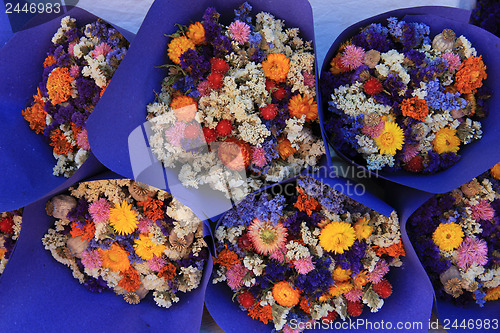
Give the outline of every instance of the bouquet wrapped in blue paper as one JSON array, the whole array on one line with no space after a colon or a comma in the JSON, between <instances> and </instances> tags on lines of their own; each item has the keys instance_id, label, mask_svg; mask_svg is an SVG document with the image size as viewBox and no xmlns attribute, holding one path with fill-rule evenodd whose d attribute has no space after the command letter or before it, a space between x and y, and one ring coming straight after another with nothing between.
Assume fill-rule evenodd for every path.
<instances>
[{"instance_id":1,"label":"bouquet wrapped in blue paper","mask_svg":"<svg viewBox=\"0 0 500 333\"><path fill-rule=\"evenodd\" d=\"M0 275L2 274L9 259L12 254L14 247L16 241L19 236L20 231L21 227L22 217L22 210L17 210L15 211L0 213Z\"/></svg>"},{"instance_id":2,"label":"bouquet wrapped in blue paper","mask_svg":"<svg viewBox=\"0 0 500 333\"><path fill-rule=\"evenodd\" d=\"M82 9L74 8L64 13L62 8L58 18L45 22L46 16L39 15L30 21L29 28L18 32L0 51L0 108L4 111L1 115L0 150L4 163L0 166L0 211L8 211L28 205L64 183L67 179L53 175L69 177L89 158L90 152L86 127L86 119L93 110L126 52L129 43L122 35L130 37L129 33L114 27Z\"/></svg>"},{"instance_id":3,"label":"bouquet wrapped in blue paper","mask_svg":"<svg viewBox=\"0 0 500 333\"><path fill-rule=\"evenodd\" d=\"M483 307L486 302L495 301L500 298L500 239L499 235L500 207L500 164L496 164L493 168L468 182L451 192L434 196L426 202L412 214L408 221L408 232L418 255L422 262L434 286L439 299L450 301L456 305L467 306L476 303L478 307Z\"/></svg>"},{"instance_id":4,"label":"bouquet wrapped in blue paper","mask_svg":"<svg viewBox=\"0 0 500 333\"><path fill-rule=\"evenodd\" d=\"M231 317L238 316L237 322L245 322L249 331L269 329L286 332L299 332L305 329L314 329L342 327L342 322L360 316L365 320L392 320L399 315L401 303L408 302L414 317L427 320L421 311L430 313L430 295L425 284L425 274L405 258L406 253L397 215L392 209L378 205L388 216L381 214L347 195L335 190L347 190L346 182L329 180L325 183L310 176L300 176L249 196L227 213L219 222L215 231L215 250L213 284L208 287L206 302L208 310L223 329L230 331L235 328L235 321L224 318L223 314L231 313ZM410 284L407 274L422 276L422 281L417 282L421 298L418 302L406 294ZM361 201L370 202L372 206L377 206L377 200L366 195ZM386 301L389 309L384 312Z\"/></svg>"},{"instance_id":5,"label":"bouquet wrapped in blue paper","mask_svg":"<svg viewBox=\"0 0 500 333\"><path fill-rule=\"evenodd\" d=\"M491 148L491 144L496 138L496 114L492 112L499 100L497 83L490 78L500 70L494 60L498 45L497 37L472 25L460 22L461 14L454 16L458 9L442 7L418 7L393 11L379 15L349 27L333 44L322 70L321 86L324 110L324 131L329 141L339 154L389 180L433 193L449 191L495 163L500 150Z\"/></svg>"}]
</instances>

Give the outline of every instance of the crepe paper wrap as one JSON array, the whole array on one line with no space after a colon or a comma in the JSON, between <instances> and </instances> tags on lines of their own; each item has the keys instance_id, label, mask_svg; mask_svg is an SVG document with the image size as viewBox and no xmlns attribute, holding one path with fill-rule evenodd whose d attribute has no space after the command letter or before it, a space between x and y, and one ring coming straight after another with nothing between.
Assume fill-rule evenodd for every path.
<instances>
[{"instance_id":1,"label":"crepe paper wrap","mask_svg":"<svg viewBox=\"0 0 500 333\"><path fill-rule=\"evenodd\" d=\"M330 61L341 43L358 32L360 28L373 23L385 23L388 17L395 17L408 23L418 22L430 26L430 36L435 36L447 28L453 29L457 36L464 35L474 46L488 68L489 79L484 80L484 84L492 92L492 96L487 102L487 108L493 111L500 98L495 92L499 91L498 83L492 79L500 69L499 64L493 59L498 52L498 38L491 34L475 26L467 24L469 12L455 8L441 7L416 7L397 10L378 15L353 25L347 29L337 38L328 52L327 60L322 67L322 73L328 71ZM495 128L497 113L491 111L487 119L483 121L482 128L483 134L481 139L468 145L460 150L461 160L451 168L432 175L417 175L404 171L397 171L393 172L379 171L375 174L382 178L428 192L437 193L449 191L472 178L494 164L500 157L500 151L493 143L498 140ZM325 130L326 113L328 108L329 92L321 97L320 115L323 127L323 134L327 134ZM339 155L352 163L358 164L338 151ZM326 75L321 75L323 80Z\"/></svg>"},{"instance_id":2,"label":"crepe paper wrap","mask_svg":"<svg viewBox=\"0 0 500 333\"><path fill-rule=\"evenodd\" d=\"M243 1L198 1L190 7L185 7L182 2L157 1L153 4L141 27L133 44L114 77L119 79L110 84L99 105L88 120L89 141L92 149L106 166L118 173L162 189L167 189L182 202L191 207L200 218L213 218L231 207L231 199L236 200L253 191L253 187L247 188L247 176L244 171L234 170L229 176L215 169L204 178L227 177L219 182L219 188L226 187L225 181L231 186L241 183L241 188L236 189L239 193L229 198L218 189L214 190L207 185L196 184L199 188L183 188L182 183L186 183L186 169L192 166L194 170L200 159L177 169L164 168L153 152L155 143L150 141L155 129L151 122L145 123L147 112L146 106L156 100L154 96L162 97L161 83L167 72L156 68L172 62L167 57L168 46L172 39L164 34L174 34L177 30L176 24L187 24L201 19L205 10L213 6L220 15L219 19L223 25L229 25L235 17L234 10L243 4ZM251 16L263 11L285 21L285 28L299 28L301 40L308 41L314 38L311 8L307 1L269 1L249 1L252 7ZM225 145L240 151L240 143L225 142ZM225 134L231 127L220 125L219 134ZM112 133L107 129L112 122L117 129ZM191 148L206 148L206 143ZM319 137L316 141L323 147ZM191 134L197 134L195 127ZM284 175L288 174L288 170L284 170ZM197 201L197 197L206 199ZM274 110L267 110L271 115ZM250 152L245 148L244 154ZM317 73L314 67L312 74Z\"/></svg>"},{"instance_id":3,"label":"crepe paper wrap","mask_svg":"<svg viewBox=\"0 0 500 333\"><path fill-rule=\"evenodd\" d=\"M376 332L378 329L369 326L370 323L383 321L395 325L398 321L421 322L421 328L414 327L406 332L427 332L428 319L430 318L432 303L432 289L424 271L409 244L408 239L402 236L406 256L401 258L402 264L401 268L392 268L387 278L392 285L392 295L384 300L382 308L377 313L370 313L366 306L361 316L352 319L360 326L342 327L347 332ZM240 308L239 302L229 287L226 283L219 283L215 284L209 283L206 295L206 306L213 318L225 332L258 332L271 330L274 326L270 324L266 325L258 320L254 320ZM389 215L393 210L379 199L367 193L364 203L368 208L375 208ZM289 193L289 189L296 185L297 177L268 188L265 192L270 194ZM312 175L317 179L323 179L328 186L337 190L348 190L350 181L339 179L328 179L324 176ZM341 328L342 319L336 319L331 326L309 326L305 323L303 327L311 327L316 328L312 332L332 331ZM250 216L263 212L256 207L249 211ZM217 227L222 226L225 216L217 222ZM215 236L220 237L224 235L223 231L215 232ZM280 212L276 211L274 218L280 218ZM214 262L222 263L220 259L216 256ZM218 249L223 251L226 249L219 244ZM212 279L218 279L217 274L213 273ZM231 278L231 283L236 281L233 274ZM351 187L357 185L351 183ZM326 292L327 286L323 286ZM275 306L275 310L281 309ZM250 244L254 243L250 240Z\"/></svg>"},{"instance_id":4,"label":"crepe paper wrap","mask_svg":"<svg viewBox=\"0 0 500 333\"><path fill-rule=\"evenodd\" d=\"M86 332L93 331L132 331L136 332L163 331L166 327L177 332L198 332L200 328L205 290L212 270L212 260L209 255L200 286L189 293L178 293L179 301L167 309L158 307L149 295L140 304L134 305L128 304L120 297L109 291L100 294L90 292L75 279L68 268L56 261L40 242L54 222L54 218L46 214L46 201L62 191L44 197L26 207L23 214L23 231L18 241L15 253L2 277L0 286L1 310L0 318L5 321L4 329L17 331L27 327L36 327L41 330ZM120 179L121 176L108 172L91 178L84 177L85 181L108 179ZM68 315L72 313L83 313L85 321L76 321Z\"/></svg>"},{"instance_id":5,"label":"crepe paper wrap","mask_svg":"<svg viewBox=\"0 0 500 333\"><path fill-rule=\"evenodd\" d=\"M0 211L10 211L24 206L34 201L65 182L66 178L53 176L52 171L55 162L52 149L41 137L31 130L28 124L21 115L21 111L25 109L31 96L35 93L42 76L44 60L51 44L51 39L58 30L63 16L68 15L77 19L78 23L82 25L96 21L97 17L79 8L74 8L66 13L62 13L57 19L45 23L37 24L44 19L38 16L29 22L35 27L16 33L12 38L0 51L0 74L2 78L0 85L0 107L1 111L0 152L2 158L0 184ZM131 35L118 28L126 36L131 37Z\"/></svg>"},{"instance_id":6,"label":"crepe paper wrap","mask_svg":"<svg viewBox=\"0 0 500 333\"><path fill-rule=\"evenodd\" d=\"M4 270L9 260L12 255L15 245L20 233L22 218L22 209L13 211L0 213L0 277Z\"/></svg>"}]
</instances>

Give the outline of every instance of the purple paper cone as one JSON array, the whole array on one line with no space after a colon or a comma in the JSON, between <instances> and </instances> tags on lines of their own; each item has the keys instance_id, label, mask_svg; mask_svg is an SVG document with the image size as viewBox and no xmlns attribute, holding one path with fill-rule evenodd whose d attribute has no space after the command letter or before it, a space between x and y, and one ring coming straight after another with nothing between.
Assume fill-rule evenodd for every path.
<instances>
[{"instance_id":1,"label":"purple paper cone","mask_svg":"<svg viewBox=\"0 0 500 333\"><path fill-rule=\"evenodd\" d=\"M79 8L74 8L51 21L37 25L42 18L38 16L28 23L35 27L18 32L12 38L0 51L0 110L0 155L2 159L0 166L0 211L10 211L27 205L59 186L67 182L66 178L53 176L52 171L56 161L53 156L53 150L43 138L31 130L21 114L26 107L31 96L36 93L36 88L42 79L43 63L51 43L52 36L56 33L60 25L60 19L67 15L77 18L79 26L95 21L97 17ZM130 38L131 34L117 28L123 34Z\"/></svg>"},{"instance_id":2,"label":"purple paper cone","mask_svg":"<svg viewBox=\"0 0 500 333\"><path fill-rule=\"evenodd\" d=\"M73 277L70 269L56 261L49 251L45 250L41 240L55 220L45 213L45 203L55 192L24 208L22 229L15 252L2 276L0 287L0 319L3 323L1 328L6 331L25 331L27 327L34 328L38 331L63 332L165 332L166 329L173 332L199 332L203 310L205 289L212 271L212 257L208 258L203 277L199 287L187 293L176 293L180 300L167 309L158 307L149 294L140 304L134 305L127 304L122 298L111 291L105 291L100 294L90 292ZM109 171L83 181L93 180L123 178L118 175ZM75 182L82 181L82 177ZM209 235L204 233L204 237Z\"/></svg>"},{"instance_id":3,"label":"purple paper cone","mask_svg":"<svg viewBox=\"0 0 500 333\"><path fill-rule=\"evenodd\" d=\"M408 238L402 231L402 239L406 253L406 257L401 257L403 264L400 268L392 268L387 277L393 288L393 292L391 296L384 300L384 304L378 312L372 313L365 308L361 316L353 318L353 324L349 325L349 320L342 326L333 326L342 323L342 319L337 319L333 325L306 331L310 332L336 331L357 333L362 332L381 332L381 325L377 327L382 321L387 325L391 325L392 329L387 326L382 331L413 332L428 333L428 323L431 313L433 302L433 295L432 286L412 247ZM209 282L206 293L205 303L211 315L220 327L226 332L261 332L273 330L272 324L265 325L261 322L253 319L245 312L241 310L237 300L232 301L233 293L227 284L223 282L215 284ZM356 188L357 183L341 178L332 178L324 174L316 174L312 177L345 194L368 207L386 216L390 215L394 209L377 197L367 192L363 194L349 193L345 190ZM398 323L409 323L412 327L397 329ZM294 178L273 186L282 186L295 180ZM217 226L221 223L222 219L218 221Z\"/></svg>"},{"instance_id":4,"label":"purple paper cone","mask_svg":"<svg viewBox=\"0 0 500 333\"><path fill-rule=\"evenodd\" d=\"M483 138L468 145L460 150L461 159L457 164L450 168L432 175L419 175L404 171L390 172L380 172L376 174L381 178L424 191L434 193L448 192L478 175L492 166L500 159L500 149L496 143L500 140L499 133L500 120L498 112L493 112L500 103L500 82L494 79L500 71L500 63L495 60L500 51L499 38L486 31L468 23L470 12L462 9L447 7L430 6L400 9L384 13L359 22L351 26L339 35L329 50L321 69L322 73L328 71L329 63L341 43L357 33L360 28L372 23L384 23L388 17L395 17L410 22L423 22L431 27L431 37L442 31L443 28L449 28L455 31L457 36L464 35L482 56L487 67L488 79L483 83L493 91L493 96L487 102L490 113L482 122ZM320 117L322 125L327 111L331 92L321 95ZM358 165L341 152L337 151L339 155L353 164ZM327 134L322 126L323 135L327 138Z\"/></svg>"},{"instance_id":5,"label":"purple paper cone","mask_svg":"<svg viewBox=\"0 0 500 333\"><path fill-rule=\"evenodd\" d=\"M168 63L167 48L170 38L164 36L174 33L177 29L176 24L185 24L200 19L207 7L214 7L221 15L220 20L231 20L234 16L234 10L245 2L241 0L198 0L185 7L185 1L177 0L171 1L159 0L153 3L128 53L115 74L115 79L108 86L105 94L87 122L89 140L92 150L100 161L114 172L169 191L184 204L192 208L200 219L213 218L229 209L232 203L220 191L211 189L207 184L197 189L183 187L178 178L178 170L164 169L152 152L147 138L149 131L146 121L146 107L155 100L155 93L161 92L161 81L165 78L166 70L157 67ZM256 0L248 2L252 7L252 13L267 11L284 20L287 27L298 27L304 40L313 40L314 36L311 7L308 2L303 0L279 1Z\"/></svg>"}]
</instances>

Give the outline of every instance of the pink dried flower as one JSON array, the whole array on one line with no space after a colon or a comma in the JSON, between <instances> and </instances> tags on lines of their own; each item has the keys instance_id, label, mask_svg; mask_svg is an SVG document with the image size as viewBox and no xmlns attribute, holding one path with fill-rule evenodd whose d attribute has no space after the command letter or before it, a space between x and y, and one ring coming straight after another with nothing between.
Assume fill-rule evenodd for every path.
<instances>
[{"instance_id":1,"label":"pink dried flower","mask_svg":"<svg viewBox=\"0 0 500 333\"><path fill-rule=\"evenodd\" d=\"M77 43L75 42L71 42L68 46L68 53L72 56L74 56L74 48Z\"/></svg>"},{"instance_id":2,"label":"pink dried flower","mask_svg":"<svg viewBox=\"0 0 500 333\"><path fill-rule=\"evenodd\" d=\"M159 272L166 264L166 260L162 257L158 257L155 255L153 255L153 257L147 261L149 268L154 271Z\"/></svg>"},{"instance_id":3,"label":"pink dried flower","mask_svg":"<svg viewBox=\"0 0 500 333\"><path fill-rule=\"evenodd\" d=\"M97 58L100 54L101 55L105 56L113 50L112 47L107 44L103 42L102 43L95 47L92 54L93 58Z\"/></svg>"},{"instance_id":4,"label":"pink dried flower","mask_svg":"<svg viewBox=\"0 0 500 333\"><path fill-rule=\"evenodd\" d=\"M89 251L86 250L81 253L81 261L84 266L85 267L89 269L95 269L100 268L102 263L102 259L99 252L95 250Z\"/></svg>"},{"instance_id":5,"label":"pink dried flower","mask_svg":"<svg viewBox=\"0 0 500 333\"><path fill-rule=\"evenodd\" d=\"M363 126L361 130L363 134L364 134L372 138L375 138L379 136L382 132L385 126L385 124L382 118L376 126Z\"/></svg>"},{"instance_id":6,"label":"pink dried flower","mask_svg":"<svg viewBox=\"0 0 500 333\"><path fill-rule=\"evenodd\" d=\"M467 236L457 250L457 255L458 259L457 264L459 268L465 269L474 263L481 265L485 265L488 261L487 256L488 249L486 241L482 239L471 238Z\"/></svg>"},{"instance_id":7,"label":"pink dried flower","mask_svg":"<svg viewBox=\"0 0 500 333\"><path fill-rule=\"evenodd\" d=\"M238 263L234 265L227 271L227 281L230 288L234 290L240 288L243 284L244 283L243 279L245 276L249 271L248 269L244 267L242 263Z\"/></svg>"},{"instance_id":8,"label":"pink dried flower","mask_svg":"<svg viewBox=\"0 0 500 333\"><path fill-rule=\"evenodd\" d=\"M79 75L80 70L78 65L75 64L70 67L69 74L74 78L78 77Z\"/></svg>"},{"instance_id":9,"label":"pink dried flower","mask_svg":"<svg viewBox=\"0 0 500 333\"><path fill-rule=\"evenodd\" d=\"M418 153L419 152L418 145L407 145L403 150L403 156L402 158L405 163L407 163L415 157Z\"/></svg>"},{"instance_id":10,"label":"pink dried flower","mask_svg":"<svg viewBox=\"0 0 500 333\"><path fill-rule=\"evenodd\" d=\"M442 55L443 60L444 59L447 60L448 64L448 69L451 71L457 70L461 63L459 55L451 52L448 52Z\"/></svg>"},{"instance_id":11,"label":"pink dried flower","mask_svg":"<svg viewBox=\"0 0 500 333\"><path fill-rule=\"evenodd\" d=\"M266 157L266 153L264 149L260 147L252 147L252 162L255 166L259 167L263 167L264 166L268 163Z\"/></svg>"},{"instance_id":12,"label":"pink dried flower","mask_svg":"<svg viewBox=\"0 0 500 333\"><path fill-rule=\"evenodd\" d=\"M92 218L95 223L104 223L108 220L109 216L109 212L111 207L110 203L105 199L104 198L100 198L100 199L90 204L88 209L90 214Z\"/></svg>"},{"instance_id":13,"label":"pink dried flower","mask_svg":"<svg viewBox=\"0 0 500 333\"><path fill-rule=\"evenodd\" d=\"M248 38L250 34L250 27L245 23L238 20L230 24L229 29L230 34L233 40L234 40L240 44L243 44L248 41Z\"/></svg>"},{"instance_id":14,"label":"pink dried flower","mask_svg":"<svg viewBox=\"0 0 500 333\"><path fill-rule=\"evenodd\" d=\"M481 220L485 220L487 221L493 219L495 212L488 201L483 199L479 201L479 203L470 207L472 212L471 215L473 219L477 221Z\"/></svg>"},{"instance_id":15,"label":"pink dried flower","mask_svg":"<svg viewBox=\"0 0 500 333\"><path fill-rule=\"evenodd\" d=\"M184 136L184 131L187 125L185 122L176 122L174 126L165 131L165 139L166 137L168 143L172 144L174 146L179 147L181 146L180 142L181 140Z\"/></svg>"},{"instance_id":16,"label":"pink dried flower","mask_svg":"<svg viewBox=\"0 0 500 333\"><path fill-rule=\"evenodd\" d=\"M386 261L381 259L377 263L373 271L368 273L368 280L373 283L375 284L381 281L385 275L389 270L389 266Z\"/></svg>"},{"instance_id":17,"label":"pink dried flower","mask_svg":"<svg viewBox=\"0 0 500 333\"><path fill-rule=\"evenodd\" d=\"M311 88L315 86L315 79L314 75L313 75L309 73L304 71L302 74L303 74L304 80L304 85L305 85Z\"/></svg>"},{"instance_id":18,"label":"pink dried flower","mask_svg":"<svg viewBox=\"0 0 500 333\"><path fill-rule=\"evenodd\" d=\"M315 267L312 261L312 257L306 257L308 258L303 258L296 260L293 261L294 268L296 269L299 274L306 274L313 270Z\"/></svg>"},{"instance_id":19,"label":"pink dried flower","mask_svg":"<svg viewBox=\"0 0 500 333\"><path fill-rule=\"evenodd\" d=\"M90 146L88 140L88 135L86 129L84 129L79 133L78 134L76 140L78 146L86 150L90 150Z\"/></svg>"},{"instance_id":20,"label":"pink dried flower","mask_svg":"<svg viewBox=\"0 0 500 333\"><path fill-rule=\"evenodd\" d=\"M345 298L350 301L352 302L356 302L360 300L361 299L363 295L363 291L360 289L353 289L348 292L344 294Z\"/></svg>"},{"instance_id":21,"label":"pink dried flower","mask_svg":"<svg viewBox=\"0 0 500 333\"><path fill-rule=\"evenodd\" d=\"M361 48L354 45L347 45L344 49L340 59L342 65L350 70L353 70L362 65L364 59L365 53L364 49Z\"/></svg>"},{"instance_id":22,"label":"pink dried flower","mask_svg":"<svg viewBox=\"0 0 500 333\"><path fill-rule=\"evenodd\" d=\"M211 91L210 84L208 81L201 81L198 85L197 89L199 93L199 97L201 97L209 95Z\"/></svg>"},{"instance_id":23,"label":"pink dried flower","mask_svg":"<svg viewBox=\"0 0 500 333\"><path fill-rule=\"evenodd\" d=\"M149 233L149 227L151 226L152 222L153 221L149 219L142 217L144 218L140 218L138 222L137 227L140 233L146 234Z\"/></svg>"}]
</instances>

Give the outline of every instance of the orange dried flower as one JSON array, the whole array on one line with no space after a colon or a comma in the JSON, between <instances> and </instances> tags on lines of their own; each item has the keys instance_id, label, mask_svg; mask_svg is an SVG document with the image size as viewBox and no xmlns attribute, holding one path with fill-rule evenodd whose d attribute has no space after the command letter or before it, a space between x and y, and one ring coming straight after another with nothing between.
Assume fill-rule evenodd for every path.
<instances>
[{"instance_id":1,"label":"orange dried flower","mask_svg":"<svg viewBox=\"0 0 500 333\"><path fill-rule=\"evenodd\" d=\"M54 152L59 155L65 155L69 153L72 149L73 148L64 135L60 129L56 129L51 132L50 138L51 140L50 146L54 147Z\"/></svg>"},{"instance_id":2,"label":"orange dried flower","mask_svg":"<svg viewBox=\"0 0 500 333\"><path fill-rule=\"evenodd\" d=\"M499 299L500 299L500 286L496 286L498 287L488 289L484 298L487 301L495 301Z\"/></svg>"},{"instance_id":3,"label":"orange dried flower","mask_svg":"<svg viewBox=\"0 0 500 333\"><path fill-rule=\"evenodd\" d=\"M82 236L82 240L85 240L90 241L95 235L95 224L91 221L87 221L87 222L83 228L78 227L77 223L75 222L71 223L71 228L70 233L73 238L80 236Z\"/></svg>"},{"instance_id":4,"label":"orange dried flower","mask_svg":"<svg viewBox=\"0 0 500 333\"><path fill-rule=\"evenodd\" d=\"M203 25L199 22L195 22L195 23L190 25L186 34L189 39L196 45L199 45L205 42L205 31Z\"/></svg>"},{"instance_id":5,"label":"orange dried flower","mask_svg":"<svg viewBox=\"0 0 500 333\"><path fill-rule=\"evenodd\" d=\"M238 257L238 256L234 251L228 250L227 245L228 244L226 244L224 249L216 256L218 257L214 257L213 263L215 264L219 264L229 269L235 264L240 262L242 259Z\"/></svg>"},{"instance_id":6,"label":"orange dried flower","mask_svg":"<svg viewBox=\"0 0 500 333\"><path fill-rule=\"evenodd\" d=\"M429 112L427 104L425 100L421 99L415 96L411 98L404 99L400 105L403 116L410 117L422 121L424 121Z\"/></svg>"},{"instance_id":7,"label":"orange dried flower","mask_svg":"<svg viewBox=\"0 0 500 333\"><path fill-rule=\"evenodd\" d=\"M44 67L48 67L52 65L56 62L55 59L53 55L49 55L49 57L48 55L44 61L43 65Z\"/></svg>"},{"instance_id":8,"label":"orange dried flower","mask_svg":"<svg viewBox=\"0 0 500 333\"><path fill-rule=\"evenodd\" d=\"M336 297L346 293L350 291L354 288L353 284L350 282L340 282L330 286L328 292L332 297Z\"/></svg>"},{"instance_id":9,"label":"orange dried flower","mask_svg":"<svg viewBox=\"0 0 500 333\"><path fill-rule=\"evenodd\" d=\"M364 286L369 282L368 278L367 273L366 271L361 271L354 279L354 285L358 288L360 288Z\"/></svg>"},{"instance_id":10,"label":"orange dried flower","mask_svg":"<svg viewBox=\"0 0 500 333\"><path fill-rule=\"evenodd\" d=\"M177 274L175 265L169 262L165 266L164 265L158 273L156 277L163 278L167 281L173 279Z\"/></svg>"},{"instance_id":11,"label":"orange dried flower","mask_svg":"<svg viewBox=\"0 0 500 333\"><path fill-rule=\"evenodd\" d=\"M30 128L38 134L42 133L44 131L46 124L46 116L47 114L44 109L44 104L43 97L40 90L37 87L37 94L33 95L34 101L32 105L21 112L25 120L28 121Z\"/></svg>"},{"instance_id":12,"label":"orange dried flower","mask_svg":"<svg viewBox=\"0 0 500 333\"><path fill-rule=\"evenodd\" d=\"M263 70L266 77L277 82L285 82L290 66L290 61L284 54L278 53L270 53L267 57L262 63Z\"/></svg>"},{"instance_id":13,"label":"orange dried flower","mask_svg":"<svg viewBox=\"0 0 500 333\"><path fill-rule=\"evenodd\" d=\"M296 153L297 150L292 146L290 141L286 138L282 137L278 140L278 144L277 148L280 156L283 160L285 160L290 156Z\"/></svg>"},{"instance_id":14,"label":"orange dried flower","mask_svg":"<svg viewBox=\"0 0 500 333\"><path fill-rule=\"evenodd\" d=\"M68 68L57 67L50 73L46 84L49 97L53 105L55 105L67 101L72 94L73 94L73 90L71 84L74 79L70 74Z\"/></svg>"},{"instance_id":15,"label":"orange dried flower","mask_svg":"<svg viewBox=\"0 0 500 333\"><path fill-rule=\"evenodd\" d=\"M173 110L175 114L178 121L191 122L194 118L197 111L197 104L195 100L191 97L183 95L179 95L172 99L170 106Z\"/></svg>"},{"instance_id":16,"label":"orange dried flower","mask_svg":"<svg viewBox=\"0 0 500 333\"><path fill-rule=\"evenodd\" d=\"M121 277L123 278L119 281L118 285L123 288L127 291L132 292L136 290L140 287L141 283L140 276L136 269L131 266L126 271L122 272L120 272Z\"/></svg>"},{"instance_id":17,"label":"orange dried flower","mask_svg":"<svg viewBox=\"0 0 500 333\"><path fill-rule=\"evenodd\" d=\"M84 232L83 228L78 227L76 222L72 222L70 226L71 228L70 233L73 238L75 238L79 236L84 234Z\"/></svg>"},{"instance_id":18,"label":"orange dried flower","mask_svg":"<svg viewBox=\"0 0 500 333\"><path fill-rule=\"evenodd\" d=\"M309 197L301 187L296 187L299 194L297 200L293 205L298 209L301 211L306 211L306 213L310 216L314 210L316 210L319 206L319 204L317 200L311 197Z\"/></svg>"},{"instance_id":19,"label":"orange dried flower","mask_svg":"<svg viewBox=\"0 0 500 333\"><path fill-rule=\"evenodd\" d=\"M459 92L463 94L474 93L477 91L477 88L481 87L483 83L483 80L487 78L486 67L482 60L482 56L476 57L473 56L466 59L460 66L457 71L455 78L455 86Z\"/></svg>"},{"instance_id":20,"label":"orange dried flower","mask_svg":"<svg viewBox=\"0 0 500 333\"><path fill-rule=\"evenodd\" d=\"M315 120L318 116L318 110L317 105L313 97L310 97L306 95L304 96L297 94L291 98L288 105L289 111L291 117L300 118L304 115L306 115L306 121L310 121Z\"/></svg>"},{"instance_id":21,"label":"orange dried flower","mask_svg":"<svg viewBox=\"0 0 500 333\"><path fill-rule=\"evenodd\" d=\"M310 306L307 298L302 298L299 305L301 309L302 310L306 313L309 314L310 312Z\"/></svg>"},{"instance_id":22,"label":"orange dried flower","mask_svg":"<svg viewBox=\"0 0 500 333\"><path fill-rule=\"evenodd\" d=\"M403 256L405 256L405 251L401 240L397 243L393 244L389 247L385 247L373 246L373 249L379 257L385 254L386 254L392 257Z\"/></svg>"},{"instance_id":23,"label":"orange dried flower","mask_svg":"<svg viewBox=\"0 0 500 333\"><path fill-rule=\"evenodd\" d=\"M256 303L248 312L249 316L253 319L256 320L256 319L266 324L273 319L272 312L272 307L269 305L262 306L258 303Z\"/></svg>"},{"instance_id":24,"label":"orange dried flower","mask_svg":"<svg viewBox=\"0 0 500 333\"><path fill-rule=\"evenodd\" d=\"M137 202L138 206L142 206L144 215L150 219L154 221L161 219L164 217L164 213L162 209L163 203L161 200L154 199L150 197L149 196L147 200L142 202Z\"/></svg>"},{"instance_id":25,"label":"orange dried flower","mask_svg":"<svg viewBox=\"0 0 500 333\"><path fill-rule=\"evenodd\" d=\"M168 55L171 60L176 64L180 64L180 60L179 57L185 52L190 49L195 49L195 45L193 41L187 37L185 36L180 36L175 38L169 43L168 48Z\"/></svg>"},{"instance_id":26,"label":"orange dried flower","mask_svg":"<svg viewBox=\"0 0 500 333\"><path fill-rule=\"evenodd\" d=\"M0 251L0 260L3 259L4 256L7 250L3 248L1 248Z\"/></svg>"},{"instance_id":27,"label":"orange dried flower","mask_svg":"<svg viewBox=\"0 0 500 333\"><path fill-rule=\"evenodd\" d=\"M300 290L291 286L289 282L285 281L280 281L273 286L272 290L272 294L277 303L282 306L288 307L292 307L298 304L300 300Z\"/></svg>"}]
</instances>

